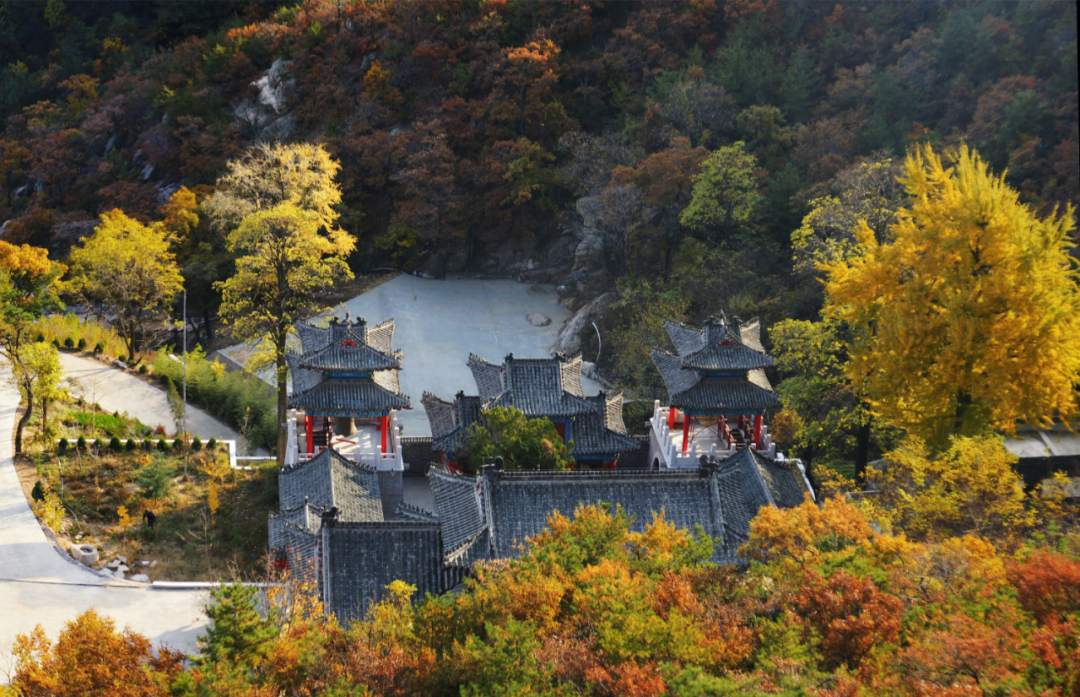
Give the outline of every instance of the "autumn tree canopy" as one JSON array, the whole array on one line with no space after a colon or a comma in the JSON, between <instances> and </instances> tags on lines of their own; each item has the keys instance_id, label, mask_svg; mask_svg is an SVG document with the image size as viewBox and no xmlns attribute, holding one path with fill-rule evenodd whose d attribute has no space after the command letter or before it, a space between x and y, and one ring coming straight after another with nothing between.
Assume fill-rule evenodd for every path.
<instances>
[{"instance_id":1,"label":"autumn tree canopy","mask_svg":"<svg viewBox=\"0 0 1080 697\"><path fill-rule=\"evenodd\" d=\"M183 285L183 281L170 246L172 238L162 224L145 225L117 209L101 214L101 224L95 228L94 234L71 250L72 279L66 283L67 288L92 305L115 327L127 346L129 355L134 361L146 347L147 339L159 329Z\"/></svg>"},{"instance_id":2,"label":"autumn tree canopy","mask_svg":"<svg viewBox=\"0 0 1080 697\"><path fill-rule=\"evenodd\" d=\"M847 372L849 379L882 417L941 448L949 433L976 434L989 427L1011 432L1019 421L1048 426L1056 416L1067 420L1077 413L1077 388L1080 378L1080 293L1076 263L1070 256L1073 209L1040 217L972 151L961 147L950 167L928 146L907 157L903 182L909 197L908 207L899 211L888 242L880 242L865 221L856 229L859 251L851 257L827 263L826 314L849 324L854 329Z\"/></svg>"}]
</instances>

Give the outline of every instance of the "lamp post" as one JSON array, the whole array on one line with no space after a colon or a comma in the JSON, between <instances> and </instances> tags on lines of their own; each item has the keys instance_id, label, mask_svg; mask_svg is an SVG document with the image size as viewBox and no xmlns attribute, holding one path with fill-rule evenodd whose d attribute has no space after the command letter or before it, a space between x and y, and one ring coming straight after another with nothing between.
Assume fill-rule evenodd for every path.
<instances>
[{"instance_id":1,"label":"lamp post","mask_svg":"<svg viewBox=\"0 0 1080 697\"><path fill-rule=\"evenodd\" d=\"M184 450L184 474L186 479L188 475L188 449L186 422L186 396L187 368L188 360L186 346L186 334L187 330L186 307L187 293L185 288L183 294L183 389L182 398L183 402L182 417L182 434Z\"/></svg>"}]
</instances>

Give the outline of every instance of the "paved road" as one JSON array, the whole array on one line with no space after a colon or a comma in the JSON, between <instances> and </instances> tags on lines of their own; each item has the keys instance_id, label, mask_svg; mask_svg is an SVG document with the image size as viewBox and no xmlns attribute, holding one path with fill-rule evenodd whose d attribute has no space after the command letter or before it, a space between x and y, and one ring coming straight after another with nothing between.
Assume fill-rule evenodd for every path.
<instances>
[{"instance_id":1,"label":"paved road","mask_svg":"<svg viewBox=\"0 0 1080 697\"><path fill-rule=\"evenodd\" d=\"M395 278L339 306L336 310L342 316L347 308L353 318L361 316L374 325L390 317L396 317L396 329L393 346L404 351L403 369L400 376L402 391L411 397L412 409L397 414L406 436L430 436L430 427L420 400L425 390L450 401L459 390L475 395L478 389L466 364L471 352L495 363L501 363L508 352L523 358L548 357L560 329L571 313L560 304L554 286L522 283L512 280L433 280L400 274ZM542 327L533 326L527 318L531 313L551 317L552 323ZM583 382L587 394L597 394L601 385L585 378ZM223 352L243 362L242 347L233 346Z\"/></svg>"},{"instance_id":2,"label":"paved road","mask_svg":"<svg viewBox=\"0 0 1080 697\"><path fill-rule=\"evenodd\" d=\"M128 626L152 639L157 644L165 644L192 654L196 649L196 639L207 623L202 608L206 596L204 591L153 590L144 585L104 578L62 556L49 542L31 510L22 491L12 460L12 437L19 398L16 390L8 384L9 368L0 364L0 668L6 669L12 643L17 634L30 632L37 623L43 625L50 637L55 638L65 623L90 607L110 616L121 626Z\"/></svg>"},{"instance_id":3,"label":"paved road","mask_svg":"<svg viewBox=\"0 0 1080 697\"><path fill-rule=\"evenodd\" d=\"M99 362L61 351L60 356L61 363L68 376L76 379L80 386L79 392L86 401L99 403L107 412L125 412L150 427L161 425L170 433L174 431L174 422L164 391L147 383L132 375ZM239 434L200 409L188 405L188 431L206 441L212 436L219 440L228 439L236 440L239 446L241 439Z\"/></svg>"}]
</instances>

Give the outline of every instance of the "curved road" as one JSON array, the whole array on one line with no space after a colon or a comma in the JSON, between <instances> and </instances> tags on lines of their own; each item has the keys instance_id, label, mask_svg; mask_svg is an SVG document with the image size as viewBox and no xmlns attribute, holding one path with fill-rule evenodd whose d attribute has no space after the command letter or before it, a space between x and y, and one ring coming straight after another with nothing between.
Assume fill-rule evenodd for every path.
<instances>
[{"instance_id":1,"label":"curved road","mask_svg":"<svg viewBox=\"0 0 1080 697\"><path fill-rule=\"evenodd\" d=\"M60 351L60 362L68 377L77 380L79 387L73 391L90 403L97 402L105 411L126 413L150 427L164 426L169 433L174 432L174 422L164 391L126 372L96 361ZM206 441L212 436L220 440L227 439L236 440L239 448L242 440L239 434L205 412L188 404L188 431Z\"/></svg>"},{"instance_id":2,"label":"curved road","mask_svg":"<svg viewBox=\"0 0 1080 697\"><path fill-rule=\"evenodd\" d=\"M0 363L0 672L10 669L10 650L16 635L28 633L39 623L54 640L64 624L91 607L113 618L119 627L127 626L148 637L156 644L165 644L188 653L196 651L196 640L207 622L202 608L206 598L205 591L157 590L145 585L100 576L63 555L51 545L31 510L22 491L13 463L13 435L19 394L9 383L10 369ZM128 397L128 412L134 406Z\"/></svg>"}]
</instances>

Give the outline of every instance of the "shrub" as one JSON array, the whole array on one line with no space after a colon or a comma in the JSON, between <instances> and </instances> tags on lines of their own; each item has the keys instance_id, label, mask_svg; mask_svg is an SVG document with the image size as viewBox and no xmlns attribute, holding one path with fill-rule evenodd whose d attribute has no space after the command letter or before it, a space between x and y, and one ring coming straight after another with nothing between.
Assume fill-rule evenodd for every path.
<instances>
[{"instance_id":1,"label":"shrub","mask_svg":"<svg viewBox=\"0 0 1080 697\"><path fill-rule=\"evenodd\" d=\"M136 450L137 446L136 442L130 437L125 444L125 450L128 452L132 452Z\"/></svg>"},{"instance_id":2,"label":"shrub","mask_svg":"<svg viewBox=\"0 0 1080 697\"><path fill-rule=\"evenodd\" d=\"M39 479L35 484L31 492L32 500L37 501L45 501L45 491L42 483Z\"/></svg>"},{"instance_id":3,"label":"shrub","mask_svg":"<svg viewBox=\"0 0 1080 697\"><path fill-rule=\"evenodd\" d=\"M150 464L140 470L136 476L136 480L145 497L156 499L162 498L170 492L174 485L172 477L173 473L167 462L161 458L155 457Z\"/></svg>"},{"instance_id":4,"label":"shrub","mask_svg":"<svg viewBox=\"0 0 1080 697\"><path fill-rule=\"evenodd\" d=\"M93 446L99 452L105 448L105 443L99 438L95 440Z\"/></svg>"},{"instance_id":5,"label":"shrub","mask_svg":"<svg viewBox=\"0 0 1080 697\"><path fill-rule=\"evenodd\" d=\"M97 342L94 347L94 354L101 354L105 349L105 345L101 342Z\"/></svg>"},{"instance_id":6,"label":"shrub","mask_svg":"<svg viewBox=\"0 0 1080 697\"><path fill-rule=\"evenodd\" d=\"M188 378L187 387L189 401L200 406L239 432L246 417L250 428L250 440L253 446L271 449L276 447L277 440L276 401L265 383L249 373L226 371L220 362L206 360L204 351L198 347L188 353ZM169 349L158 352L152 363L153 371L157 376L170 379L179 384L183 374L183 363L168 359Z\"/></svg>"},{"instance_id":7,"label":"shrub","mask_svg":"<svg viewBox=\"0 0 1080 697\"><path fill-rule=\"evenodd\" d=\"M108 446L110 451L117 452L121 451L122 445L119 437L113 436L110 441Z\"/></svg>"},{"instance_id":8,"label":"shrub","mask_svg":"<svg viewBox=\"0 0 1080 697\"><path fill-rule=\"evenodd\" d=\"M35 341L38 342L44 342L46 339L45 335L41 332L38 332Z\"/></svg>"},{"instance_id":9,"label":"shrub","mask_svg":"<svg viewBox=\"0 0 1080 697\"><path fill-rule=\"evenodd\" d=\"M207 450L212 451L216 449L218 444L215 437L212 436L208 441L206 445Z\"/></svg>"},{"instance_id":10,"label":"shrub","mask_svg":"<svg viewBox=\"0 0 1080 697\"><path fill-rule=\"evenodd\" d=\"M167 452L169 448L169 445L164 438L160 438L157 443L157 449L163 452Z\"/></svg>"},{"instance_id":11,"label":"shrub","mask_svg":"<svg viewBox=\"0 0 1080 697\"><path fill-rule=\"evenodd\" d=\"M148 372L147 367L145 364L140 364L138 370L139 373L144 375Z\"/></svg>"},{"instance_id":12,"label":"shrub","mask_svg":"<svg viewBox=\"0 0 1080 697\"><path fill-rule=\"evenodd\" d=\"M152 451L155 445L151 438L145 437L141 444L143 450L148 452Z\"/></svg>"},{"instance_id":13,"label":"shrub","mask_svg":"<svg viewBox=\"0 0 1080 697\"><path fill-rule=\"evenodd\" d=\"M66 453L70 446L69 441L65 438L61 438L57 445L57 450L58 454L62 455Z\"/></svg>"},{"instance_id":14,"label":"shrub","mask_svg":"<svg viewBox=\"0 0 1080 697\"><path fill-rule=\"evenodd\" d=\"M87 345L85 338L79 338L78 342L77 343L77 348L80 350L85 350Z\"/></svg>"},{"instance_id":15,"label":"shrub","mask_svg":"<svg viewBox=\"0 0 1080 697\"><path fill-rule=\"evenodd\" d=\"M179 453L183 451L184 442L183 438L178 437L173 440L171 447L174 452Z\"/></svg>"},{"instance_id":16,"label":"shrub","mask_svg":"<svg viewBox=\"0 0 1080 697\"><path fill-rule=\"evenodd\" d=\"M70 336L64 339L63 343L64 347L69 348L74 348L75 344Z\"/></svg>"},{"instance_id":17,"label":"shrub","mask_svg":"<svg viewBox=\"0 0 1080 697\"><path fill-rule=\"evenodd\" d=\"M127 358L126 354L120 354L117 359L121 361L122 362L126 362Z\"/></svg>"},{"instance_id":18,"label":"shrub","mask_svg":"<svg viewBox=\"0 0 1080 697\"><path fill-rule=\"evenodd\" d=\"M155 427L154 432L155 435L164 436L165 432L165 425L159 425Z\"/></svg>"},{"instance_id":19,"label":"shrub","mask_svg":"<svg viewBox=\"0 0 1080 697\"><path fill-rule=\"evenodd\" d=\"M197 435L192 441L191 446L192 450L197 451L201 450L203 445L201 440Z\"/></svg>"},{"instance_id":20,"label":"shrub","mask_svg":"<svg viewBox=\"0 0 1080 697\"><path fill-rule=\"evenodd\" d=\"M60 342L56 339L53 339L51 343L55 348L59 349L61 346Z\"/></svg>"},{"instance_id":21,"label":"shrub","mask_svg":"<svg viewBox=\"0 0 1080 697\"><path fill-rule=\"evenodd\" d=\"M77 441L77 446L76 444L77 449L81 451L85 451L87 447L87 442L84 436L80 435Z\"/></svg>"}]
</instances>

